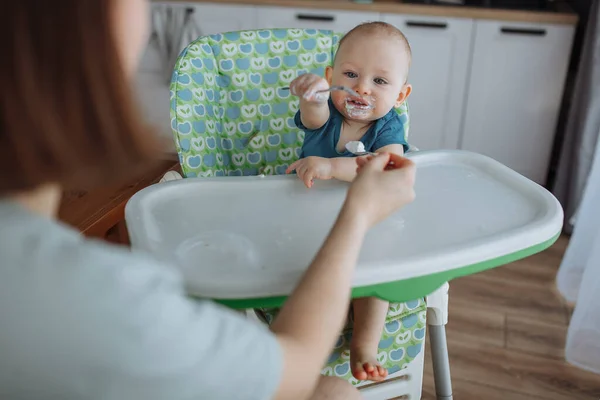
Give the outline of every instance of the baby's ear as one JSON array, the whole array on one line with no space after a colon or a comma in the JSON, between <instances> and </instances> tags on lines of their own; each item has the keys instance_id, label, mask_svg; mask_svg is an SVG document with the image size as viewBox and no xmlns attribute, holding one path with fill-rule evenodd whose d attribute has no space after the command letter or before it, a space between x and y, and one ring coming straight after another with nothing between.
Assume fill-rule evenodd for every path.
<instances>
[{"instance_id":1,"label":"baby's ear","mask_svg":"<svg viewBox=\"0 0 600 400\"><path fill-rule=\"evenodd\" d=\"M333 67L331 66L327 66L325 69L325 78L330 86L332 85Z\"/></svg>"},{"instance_id":2,"label":"baby's ear","mask_svg":"<svg viewBox=\"0 0 600 400\"><path fill-rule=\"evenodd\" d=\"M412 85L408 84L405 84L400 92L398 96L395 104L395 108L400 107L400 106L409 96L412 91Z\"/></svg>"}]
</instances>

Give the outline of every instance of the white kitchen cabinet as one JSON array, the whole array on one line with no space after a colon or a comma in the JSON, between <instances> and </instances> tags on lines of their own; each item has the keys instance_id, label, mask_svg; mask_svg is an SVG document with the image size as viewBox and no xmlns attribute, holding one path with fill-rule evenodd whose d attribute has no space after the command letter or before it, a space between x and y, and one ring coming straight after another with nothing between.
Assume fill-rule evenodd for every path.
<instances>
[{"instance_id":1,"label":"white kitchen cabinet","mask_svg":"<svg viewBox=\"0 0 600 400\"><path fill-rule=\"evenodd\" d=\"M466 85L470 62L474 23L472 19L442 18L427 16L384 14L382 19L400 29L408 39L412 52L412 62L408 79L414 90L408 99L410 114L410 133L409 142L422 150L433 149L456 149L459 143Z\"/></svg>"},{"instance_id":2,"label":"white kitchen cabinet","mask_svg":"<svg viewBox=\"0 0 600 400\"><path fill-rule=\"evenodd\" d=\"M477 21L474 26L476 31L461 148L484 154L496 159L525 176L541 184L545 184L548 167L569 59L574 31L574 26L541 24L527 24L491 21Z\"/></svg>"},{"instance_id":3,"label":"white kitchen cabinet","mask_svg":"<svg viewBox=\"0 0 600 400\"><path fill-rule=\"evenodd\" d=\"M255 6L235 5L227 5L212 3L185 2L167 3L156 2L154 5L171 5L188 8L192 12L191 17L198 27L200 36L208 35L231 31L254 29L258 28L256 15L257 11ZM162 67L160 58L161 56L156 48L149 46L146 50L142 58L140 65L140 71L158 73ZM189 43L181 42L181 51Z\"/></svg>"},{"instance_id":4,"label":"white kitchen cabinet","mask_svg":"<svg viewBox=\"0 0 600 400\"><path fill-rule=\"evenodd\" d=\"M366 12L335 10L307 9L299 8L256 6L259 28L288 28L323 29L332 30L338 32L346 32L362 22L380 20L380 14L376 12Z\"/></svg>"},{"instance_id":5,"label":"white kitchen cabinet","mask_svg":"<svg viewBox=\"0 0 600 400\"><path fill-rule=\"evenodd\" d=\"M257 17L257 7L249 5L227 5L212 3L193 3L194 15L200 30L202 36L207 35L232 31L256 29L259 28Z\"/></svg>"},{"instance_id":6,"label":"white kitchen cabinet","mask_svg":"<svg viewBox=\"0 0 600 400\"><path fill-rule=\"evenodd\" d=\"M163 136L170 137L171 133L169 109L169 83L168 76L162 68L161 55L155 46L148 46L144 54L136 77L135 88L145 120L149 123ZM189 2L165 3L158 2L154 4L167 4L181 6L193 9L192 17L200 30L200 35L208 35L223 32L258 28L256 16L256 7L252 6ZM182 50L188 43L181 42ZM168 151L175 151L170 147Z\"/></svg>"}]
</instances>

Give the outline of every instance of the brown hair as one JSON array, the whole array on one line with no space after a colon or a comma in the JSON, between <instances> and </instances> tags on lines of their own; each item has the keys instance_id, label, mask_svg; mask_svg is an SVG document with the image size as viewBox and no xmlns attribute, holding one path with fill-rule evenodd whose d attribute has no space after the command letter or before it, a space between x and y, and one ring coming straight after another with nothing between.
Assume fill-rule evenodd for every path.
<instances>
[{"instance_id":1,"label":"brown hair","mask_svg":"<svg viewBox=\"0 0 600 400\"><path fill-rule=\"evenodd\" d=\"M105 182L130 172L153 155L157 147L154 138L141 124L116 46L114 12L113 8L118 0L64 0L58 1L18 0L4 2L0 19L0 195L31 189L45 183L58 183L62 185L91 185Z\"/></svg>"},{"instance_id":2,"label":"brown hair","mask_svg":"<svg viewBox=\"0 0 600 400\"><path fill-rule=\"evenodd\" d=\"M336 52L336 56L343 43L348 40L348 38L360 33L368 35L377 34L384 34L398 39L408 54L409 66L412 58L412 53L410 45L404 34L396 27L388 23L381 21L373 21L359 24L346 33L340 40L338 46L338 51ZM334 64L335 62L335 56L334 58Z\"/></svg>"}]
</instances>

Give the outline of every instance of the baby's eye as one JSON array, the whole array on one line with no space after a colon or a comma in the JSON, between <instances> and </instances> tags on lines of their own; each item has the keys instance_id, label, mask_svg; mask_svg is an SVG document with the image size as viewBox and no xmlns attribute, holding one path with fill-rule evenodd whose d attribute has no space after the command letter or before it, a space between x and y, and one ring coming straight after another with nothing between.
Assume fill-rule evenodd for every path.
<instances>
[{"instance_id":1,"label":"baby's eye","mask_svg":"<svg viewBox=\"0 0 600 400\"><path fill-rule=\"evenodd\" d=\"M374 81L376 84L383 85L388 83L383 79L381 78L375 78Z\"/></svg>"},{"instance_id":2,"label":"baby's eye","mask_svg":"<svg viewBox=\"0 0 600 400\"><path fill-rule=\"evenodd\" d=\"M353 72L350 71L346 72L343 74L349 78L356 78L357 76L357 74Z\"/></svg>"}]
</instances>

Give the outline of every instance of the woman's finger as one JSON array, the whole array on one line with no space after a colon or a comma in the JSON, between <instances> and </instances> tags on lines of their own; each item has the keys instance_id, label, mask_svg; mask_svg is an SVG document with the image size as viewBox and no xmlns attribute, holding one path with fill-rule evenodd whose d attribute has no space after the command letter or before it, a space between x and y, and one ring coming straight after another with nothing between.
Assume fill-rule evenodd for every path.
<instances>
[{"instance_id":1,"label":"woman's finger","mask_svg":"<svg viewBox=\"0 0 600 400\"><path fill-rule=\"evenodd\" d=\"M387 154L388 158L387 164L384 165L383 170L389 171L390 170L406 168L406 167L414 165L414 163L408 159L400 155L393 153L377 153L380 154ZM372 156L365 156L357 158L357 166L358 164L357 172L367 166L374 157ZM382 162L384 161L381 158L377 161ZM376 169L382 168L380 164Z\"/></svg>"},{"instance_id":2,"label":"woman's finger","mask_svg":"<svg viewBox=\"0 0 600 400\"><path fill-rule=\"evenodd\" d=\"M374 157L370 155L366 155L368 156L362 156L356 157L356 161L358 166L358 169L362 168L365 165Z\"/></svg>"},{"instance_id":3,"label":"woman's finger","mask_svg":"<svg viewBox=\"0 0 600 400\"><path fill-rule=\"evenodd\" d=\"M403 180L409 185L412 186L415 181L416 171L416 167L414 163L408 159L404 158L400 160L401 161L396 160L394 165L388 165L389 173L395 174Z\"/></svg>"},{"instance_id":4,"label":"woman's finger","mask_svg":"<svg viewBox=\"0 0 600 400\"><path fill-rule=\"evenodd\" d=\"M388 165L388 169L395 169L406 168L404 167L415 165L412 161L405 157L394 153L390 153L389 161Z\"/></svg>"},{"instance_id":5,"label":"woman's finger","mask_svg":"<svg viewBox=\"0 0 600 400\"><path fill-rule=\"evenodd\" d=\"M370 169L374 170L383 171L390 161L391 153L377 153L377 155L370 160L366 161L368 162L362 167L365 169Z\"/></svg>"}]
</instances>

